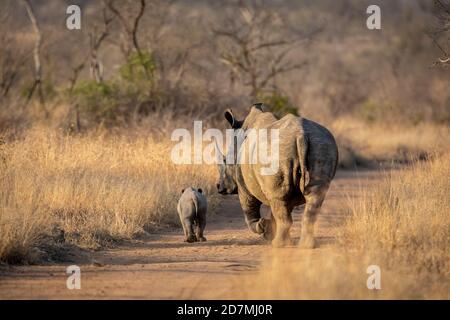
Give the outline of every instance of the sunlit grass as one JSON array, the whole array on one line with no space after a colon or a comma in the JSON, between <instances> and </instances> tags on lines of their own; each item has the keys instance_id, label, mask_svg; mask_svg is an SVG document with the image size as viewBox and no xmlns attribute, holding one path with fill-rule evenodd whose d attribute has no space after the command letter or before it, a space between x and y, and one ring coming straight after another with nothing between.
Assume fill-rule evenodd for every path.
<instances>
[{"instance_id":1,"label":"sunlit grass","mask_svg":"<svg viewBox=\"0 0 450 320\"><path fill-rule=\"evenodd\" d=\"M297 248L270 250L264 259L260 271L237 284L230 297L234 298L265 299L450 299L450 196L450 153L425 163L416 163L412 166L386 177L379 185L372 189L364 190L364 196L356 198L349 206L350 216L337 231L337 242L333 245L312 250L301 250ZM367 268L371 265L378 265L381 269L381 290L369 290L366 285L368 277Z\"/></svg>"},{"instance_id":2,"label":"sunlit grass","mask_svg":"<svg viewBox=\"0 0 450 320\"><path fill-rule=\"evenodd\" d=\"M78 136L67 135L36 129L29 132L24 139L3 145L1 151L2 155L0 189L0 260L14 261L26 258L32 247L39 244L39 239L46 235L64 232L65 241L86 247L95 248L113 240L132 237L144 230L151 231L152 227L177 223L176 205L181 190L188 186L197 186L206 191L212 210L216 202L216 194L211 192L216 173L214 166L174 165L170 159L171 144L167 142L159 142L146 137L131 138L126 136L106 134L100 132Z\"/></svg>"}]
</instances>

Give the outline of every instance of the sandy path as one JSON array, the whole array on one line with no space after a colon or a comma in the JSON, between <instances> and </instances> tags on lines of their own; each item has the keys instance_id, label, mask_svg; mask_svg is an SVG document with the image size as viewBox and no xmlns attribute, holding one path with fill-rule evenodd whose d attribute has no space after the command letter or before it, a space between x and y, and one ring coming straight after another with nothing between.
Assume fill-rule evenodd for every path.
<instances>
[{"instance_id":1,"label":"sandy path","mask_svg":"<svg viewBox=\"0 0 450 320\"><path fill-rule=\"evenodd\" d=\"M236 196L227 196L223 198L216 215L209 218L205 234L208 240L204 243L189 244L182 242L181 230L166 230L137 240L129 241L115 248L91 253L83 257L75 257L75 262L37 266L1 266L0 271L0 299L21 299L25 298L52 299L132 298L145 299L210 299L234 296L231 291L232 286L248 273L255 272L258 268L262 254L266 251L273 250L260 236L253 234L246 228L243 216ZM316 250L318 254L327 247L333 244L335 232L334 227L343 221L348 212L347 206L349 199L359 196L366 187L380 179L379 171L339 171L326 198L316 229L319 246ZM66 285L66 266L75 264L81 267L81 290L67 290ZM298 242L300 231L300 219L303 206L294 211L294 225L291 235Z\"/></svg>"}]
</instances>

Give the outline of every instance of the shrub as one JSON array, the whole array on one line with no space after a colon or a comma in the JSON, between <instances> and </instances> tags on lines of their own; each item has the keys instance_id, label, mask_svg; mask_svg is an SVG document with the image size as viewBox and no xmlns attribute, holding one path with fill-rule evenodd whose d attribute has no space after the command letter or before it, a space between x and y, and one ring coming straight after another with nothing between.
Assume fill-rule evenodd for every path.
<instances>
[{"instance_id":1,"label":"shrub","mask_svg":"<svg viewBox=\"0 0 450 320\"><path fill-rule=\"evenodd\" d=\"M272 94L264 96L264 95L260 96L259 100L265 104L269 106L271 112L273 112L276 117L280 118L284 116L289 113L293 114L298 116L298 108L290 102L290 100L285 96L277 92L273 92Z\"/></svg>"},{"instance_id":2,"label":"shrub","mask_svg":"<svg viewBox=\"0 0 450 320\"><path fill-rule=\"evenodd\" d=\"M118 107L119 104L117 98L118 92L118 88L115 84L106 82L98 83L94 81L80 81L73 89L72 96L76 101L79 107L80 115L81 117L93 122L105 122L109 124L116 122L119 118Z\"/></svg>"},{"instance_id":3,"label":"shrub","mask_svg":"<svg viewBox=\"0 0 450 320\"><path fill-rule=\"evenodd\" d=\"M134 53L130 55L125 64L121 67L120 72L121 77L126 81L133 83L135 83L143 80L148 81L152 81L156 70L156 63L153 57L150 53L145 52L143 53Z\"/></svg>"}]
</instances>

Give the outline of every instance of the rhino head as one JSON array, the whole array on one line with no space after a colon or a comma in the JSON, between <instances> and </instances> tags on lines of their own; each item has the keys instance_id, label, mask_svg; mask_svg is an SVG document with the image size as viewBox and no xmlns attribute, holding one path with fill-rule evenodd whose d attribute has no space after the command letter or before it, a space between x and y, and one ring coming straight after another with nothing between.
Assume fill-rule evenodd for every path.
<instances>
[{"instance_id":1,"label":"rhino head","mask_svg":"<svg viewBox=\"0 0 450 320\"><path fill-rule=\"evenodd\" d=\"M231 159L229 154L226 156L222 154L216 142L216 151L218 155L222 157L223 161L220 161L218 165L219 173L219 180L216 185L219 193L222 194L237 194L238 189L235 177L236 168L235 161L232 163L227 163L227 159ZM243 122L236 119L231 109L227 109L224 115L226 119L230 125L232 129L237 130L241 128ZM235 152L232 156L236 161L237 147L233 150L228 152Z\"/></svg>"},{"instance_id":2,"label":"rhino head","mask_svg":"<svg viewBox=\"0 0 450 320\"><path fill-rule=\"evenodd\" d=\"M237 194L237 189L238 191L237 185L235 179L235 165L233 164L226 164L224 159L224 164L219 164L219 180L216 186L217 186L218 192L225 195L228 194Z\"/></svg>"},{"instance_id":3,"label":"rhino head","mask_svg":"<svg viewBox=\"0 0 450 320\"><path fill-rule=\"evenodd\" d=\"M239 147L239 142L235 142L235 147L231 149L229 147L229 152L234 152L233 155L228 154L225 156L222 154L216 143L216 150L217 154L223 158L223 161L220 161L218 165L219 169L219 180L216 185L219 193L222 194L237 194L238 189L235 176L237 159L237 154ZM243 126L245 120L238 120L233 113L231 109L227 109L224 114L225 118L233 130L240 130ZM257 103L252 106L262 111L263 104ZM227 163L227 159L234 159L234 163Z\"/></svg>"}]
</instances>

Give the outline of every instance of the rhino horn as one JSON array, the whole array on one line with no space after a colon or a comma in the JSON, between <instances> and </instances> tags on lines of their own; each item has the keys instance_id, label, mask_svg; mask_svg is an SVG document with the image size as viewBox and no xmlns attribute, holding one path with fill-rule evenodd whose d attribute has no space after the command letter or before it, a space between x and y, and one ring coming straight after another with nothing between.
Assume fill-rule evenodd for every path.
<instances>
[{"instance_id":1,"label":"rhino horn","mask_svg":"<svg viewBox=\"0 0 450 320\"><path fill-rule=\"evenodd\" d=\"M212 137L213 140L215 144L215 155L217 159L217 162L218 164L222 164L223 162L224 156L215 137Z\"/></svg>"}]
</instances>

